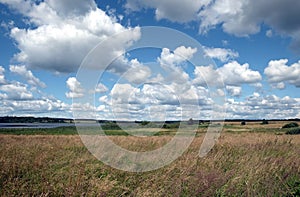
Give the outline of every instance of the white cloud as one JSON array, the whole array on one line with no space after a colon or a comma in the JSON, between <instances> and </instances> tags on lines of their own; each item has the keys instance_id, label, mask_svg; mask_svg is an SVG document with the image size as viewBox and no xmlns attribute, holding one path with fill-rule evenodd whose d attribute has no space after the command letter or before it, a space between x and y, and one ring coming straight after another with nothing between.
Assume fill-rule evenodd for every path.
<instances>
[{"instance_id":1,"label":"white cloud","mask_svg":"<svg viewBox=\"0 0 300 197\"><path fill-rule=\"evenodd\" d=\"M5 93L0 93L0 100L3 100L8 98L8 95Z\"/></svg>"},{"instance_id":2,"label":"white cloud","mask_svg":"<svg viewBox=\"0 0 300 197\"><path fill-rule=\"evenodd\" d=\"M258 90L262 89L263 86L262 83L253 83L255 84L250 84Z\"/></svg>"},{"instance_id":3,"label":"white cloud","mask_svg":"<svg viewBox=\"0 0 300 197\"><path fill-rule=\"evenodd\" d=\"M13 83L9 83L1 85L0 86L0 91L1 91L7 94L7 95L6 99L11 100L29 100L33 99L33 94L28 90L26 85L19 82L15 82Z\"/></svg>"},{"instance_id":4,"label":"white cloud","mask_svg":"<svg viewBox=\"0 0 300 197\"><path fill-rule=\"evenodd\" d=\"M183 65L188 61L192 59L194 55L197 51L197 48L186 47L184 46L179 46L181 47L177 47L172 53L169 48L163 48L160 56L157 60L164 73L163 75L164 79L162 83L166 85L167 84L171 85L173 90L174 91L178 93L184 92L190 89L191 84L189 75L183 69Z\"/></svg>"},{"instance_id":5,"label":"white cloud","mask_svg":"<svg viewBox=\"0 0 300 197\"><path fill-rule=\"evenodd\" d=\"M196 66L194 70L195 79L193 81L194 84L202 86L207 86L212 87L210 86L220 87L224 86L224 84L223 79L222 79L220 74L216 68L213 67L215 66L210 65L208 66Z\"/></svg>"},{"instance_id":6,"label":"white cloud","mask_svg":"<svg viewBox=\"0 0 300 197\"><path fill-rule=\"evenodd\" d=\"M84 0L86 1L78 0L63 0L65 1L57 0L49 0L47 1L49 5L49 6L53 8L59 15L66 15L66 14L70 15L74 15L74 16L78 15L82 15L89 12L91 10L95 10L96 8L96 3L92 0Z\"/></svg>"},{"instance_id":7,"label":"white cloud","mask_svg":"<svg viewBox=\"0 0 300 197\"><path fill-rule=\"evenodd\" d=\"M143 99L142 101L145 103L149 104L162 105L177 105L179 104L179 100L178 96L179 96L178 92L174 91L172 85L156 84L145 84L142 89Z\"/></svg>"},{"instance_id":8,"label":"white cloud","mask_svg":"<svg viewBox=\"0 0 300 197\"><path fill-rule=\"evenodd\" d=\"M249 64L246 64L248 63L242 65L235 61L234 61L226 64L222 67L216 70L219 72L223 79L226 85L235 85L248 84L252 84L260 82L263 79L258 71L254 71L249 68Z\"/></svg>"},{"instance_id":9,"label":"white cloud","mask_svg":"<svg viewBox=\"0 0 300 197\"><path fill-rule=\"evenodd\" d=\"M286 88L286 86L284 82L279 82L281 83L271 84L271 87L277 89L282 90Z\"/></svg>"},{"instance_id":10,"label":"white cloud","mask_svg":"<svg viewBox=\"0 0 300 197\"><path fill-rule=\"evenodd\" d=\"M42 99L37 99L21 101L12 101L5 104L13 109L14 109L14 113L23 115L26 114L34 114L32 115L41 114L48 114L46 113L53 114L50 116L54 117L53 116L57 111L60 115L60 118L64 111L68 110L69 106L61 101L47 98L40 98Z\"/></svg>"},{"instance_id":11,"label":"white cloud","mask_svg":"<svg viewBox=\"0 0 300 197\"><path fill-rule=\"evenodd\" d=\"M122 104L135 103L140 97L138 96L140 92L140 89L136 88L129 84L115 84L111 91L111 93L110 95L112 99L112 105L117 104Z\"/></svg>"},{"instance_id":12,"label":"white cloud","mask_svg":"<svg viewBox=\"0 0 300 197\"><path fill-rule=\"evenodd\" d=\"M106 114L100 114L106 117L111 117L108 119L129 120L131 119L140 120L146 119L151 120L163 120L167 119L171 120L177 119L200 118L199 113L206 113L206 117L208 115L207 110L210 109L207 105L211 105L213 102L210 98L207 90L203 88L198 88L192 87L188 90L184 92L176 92L173 88L174 84L169 85L153 83L149 83L137 88L134 87L129 84L115 84L110 94L100 97L99 100L102 104L101 109L105 108Z\"/></svg>"},{"instance_id":13,"label":"white cloud","mask_svg":"<svg viewBox=\"0 0 300 197\"><path fill-rule=\"evenodd\" d=\"M122 76L130 82L135 84L139 84L147 81L147 80L151 75L151 69L148 67L140 63L137 59L134 59L130 61L129 66L130 67Z\"/></svg>"},{"instance_id":14,"label":"white cloud","mask_svg":"<svg viewBox=\"0 0 300 197\"><path fill-rule=\"evenodd\" d=\"M108 91L108 89L104 84L100 83L98 84L97 85L95 89L95 92L98 93L104 93Z\"/></svg>"},{"instance_id":15,"label":"white cloud","mask_svg":"<svg viewBox=\"0 0 300 197\"><path fill-rule=\"evenodd\" d=\"M270 38L273 36L273 31L271 29L266 31L266 36Z\"/></svg>"},{"instance_id":16,"label":"white cloud","mask_svg":"<svg viewBox=\"0 0 300 197\"><path fill-rule=\"evenodd\" d=\"M219 68L215 68L212 66L199 66L195 67L194 73L195 75L194 83L199 85L203 85L206 86L206 84L213 86L222 87L222 86L226 85L235 86L239 86L243 84L255 84L261 81L263 79L258 71L254 71L249 68L249 64L245 64L241 65L237 62L236 61L232 61ZM224 82L224 85L223 84L222 82Z\"/></svg>"},{"instance_id":17,"label":"white cloud","mask_svg":"<svg viewBox=\"0 0 300 197\"><path fill-rule=\"evenodd\" d=\"M204 47L204 52L205 56L212 58L218 59L219 60L223 62L227 62L228 61L236 58L239 57L239 54L236 52L230 49L218 48L212 48Z\"/></svg>"},{"instance_id":18,"label":"white cloud","mask_svg":"<svg viewBox=\"0 0 300 197\"><path fill-rule=\"evenodd\" d=\"M245 0L240 1L222 0L217 0L205 9L199 12L199 16L201 21L200 28L200 32L204 33L219 24L222 24L223 30L226 32L240 36L244 36L250 33L256 33L259 31L259 27L255 24L248 22L247 24L243 15L243 9L247 1ZM248 25L241 25L246 24Z\"/></svg>"},{"instance_id":19,"label":"white cloud","mask_svg":"<svg viewBox=\"0 0 300 197\"><path fill-rule=\"evenodd\" d=\"M101 96L99 99L99 103L100 102L103 104L111 105L109 102L108 95L103 95L105 96Z\"/></svg>"},{"instance_id":20,"label":"white cloud","mask_svg":"<svg viewBox=\"0 0 300 197\"><path fill-rule=\"evenodd\" d=\"M299 31L300 24L299 20L295 20L300 17L299 9L300 3L298 0L289 0L285 1L279 0L266 1L254 0L242 0L238 1L224 0L216 0L204 9L199 12L200 26L200 32L204 33L213 28L220 25L225 32L239 36L246 36L260 32L261 23L270 27L273 29L267 32L267 36L271 36L273 34L272 30L280 34L290 36L293 40L292 46L299 51L300 47L300 29Z\"/></svg>"},{"instance_id":21,"label":"white cloud","mask_svg":"<svg viewBox=\"0 0 300 197\"><path fill-rule=\"evenodd\" d=\"M154 0L150 1L144 0L127 0L127 2L125 6L126 7L128 11L136 11L141 10L144 8L151 8L155 9L155 15L157 20L166 19L170 20L170 21L182 23L188 22L196 19L197 13L201 8L202 7L208 4L211 0Z\"/></svg>"},{"instance_id":22,"label":"white cloud","mask_svg":"<svg viewBox=\"0 0 300 197\"><path fill-rule=\"evenodd\" d=\"M79 98L84 96L84 90L81 86L80 82L74 77L70 77L66 82L67 86L68 87L70 91L65 94L67 98Z\"/></svg>"},{"instance_id":23,"label":"white cloud","mask_svg":"<svg viewBox=\"0 0 300 197\"><path fill-rule=\"evenodd\" d=\"M153 84L158 83L162 83L164 80L164 76L163 78L162 74L158 73L156 76L150 79L148 79L147 83L155 83Z\"/></svg>"},{"instance_id":24,"label":"white cloud","mask_svg":"<svg viewBox=\"0 0 300 197\"><path fill-rule=\"evenodd\" d=\"M23 64L22 66L10 65L10 67L9 68L11 72L19 75L23 77L27 80L27 83L34 86L38 86L44 88L46 87L46 84L39 79L33 75L31 71L26 69L26 68Z\"/></svg>"},{"instance_id":25,"label":"white cloud","mask_svg":"<svg viewBox=\"0 0 300 197\"><path fill-rule=\"evenodd\" d=\"M6 82L4 73L5 71L5 70L1 65L0 68L0 85L3 84L7 83Z\"/></svg>"},{"instance_id":26,"label":"white cloud","mask_svg":"<svg viewBox=\"0 0 300 197\"><path fill-rule=\"evenodd\" d=\"M6 115L14 116L37 116L60 117L71 117L70 109L69 105L57 99L52 96L48 96L44 93L39 90L35 87L28 90L29 85L21 83L17 81L8 81L4 80L0 85L0 99L1 103L0 108L0 116L8 116ZM31 85L36 86L41 86L43 83L38 80L33 74L24 67L20 66L10 66L11 72L16 73L23 76ZM0 73L4 73L4 68L0 67Z\"/></svg>"},{"instance_id":27,"label":"white cloud","mask_svg":"<svg viewBox=\"0 0 300 197\"><path fill-rule=\"evenodd\" d=\"M230 95L230 96L237 97L241 96L242 92L242 88L238 86L226 86L226 89Z\"/></svg>"},{"instance_id":28,"label":"white cloud","mask_svg":"<svg viewBox=\"0 0 300 197\"><path fill-rule=\"evenodd\" d=\"M297 86L295 87L300 87L300 61L289 66L287 65L288 61L287 59L282 59L280 60L274 60L270 61L267 67L265 68L264 73L267 77L267 78L270 84L279 89L283 89L285 87L284 84L286 82L290 84Z\"/></svg>"},{"instance_id":29,"label":"white cloud","mask_svg":"<svg viewBox=\"0 0 300 197\"><path fill-rule=\"evenodd\" d=\"M200 23L199 30L202 33L206 33L211 29L220 26L224 32L238 36L248 36L260 32L262 23L270 28L265 34L269 37L276 33L290 37L294 40L291 45L298 53L300 50L300 22L296 19L300 18L300 14L299 10L300 4L299 0L288 0L284 1L280 0L265 1L257 0L241 0L237 1L227 0L206 0L202 1L198 0L154 0L150 1L146 0L127 0L125 7L130 11L142 11L149 8L155 9L155 16L157 20L166 19L173 22L186 23L196 20Z\"/></svg>"},{"instance_id":30,"label":"white cloud","mask_svg":"<svg viewBox=\"0 0 300 197\"><path fill-rule=\"evenodd\" d=\"M197 48L185 47L186 46L181 46L177 48L176 48L173 53L167 48L163 48L161 54L160 58L158 58L158 62L159 61L161 65L174 65L179 64L185 61L190 60L197 51Z\"/></svg>"},{"instance_id":31,"label":"white cloud","mask_svg":"<svg viewBox=\"0 0 300 197\"><path fill-rule=\"evenodd\" d=\"M35 28L23 28L15 27L11 29L11 36L15 41L20 52L15 55L15 59L19 62L27 65L31 68L38 68L60 72L74 72L79 66L86 54L101 41L112 35L128 30L129 31L109 46L111 50L107 50L100 54L105 58L117 55L122 55L125 49L131 41L139 39L140 35L139 28L126 28L119 24L114 16L109 16L102 10L96 7L95 1L90 0L84 3L80 0L70 2L70 0L62 2L57 0L47 0L43 2L38 2L16 0L10 1L2 0L2 2L17 10L31 21L29 22L34 24ZM101 65L100 61L95 67Z\"/></svg>"},{"instance_id":32,"label":"white cloud","mask_svg":"<svg viewBox=\"0 0 300 197\"><path fill-rule=\"evenodd\" d=\"M294 118L298 117L299 109L299 98L293 98L286 96L281 98L275 95L268 95L264 96L257 93L253 93L255 94L249 96L243 101L236 101L233 99L227 100L226 106L227 118L233 118L256 119L283 119Z\"/></svg>"}]
</instances>

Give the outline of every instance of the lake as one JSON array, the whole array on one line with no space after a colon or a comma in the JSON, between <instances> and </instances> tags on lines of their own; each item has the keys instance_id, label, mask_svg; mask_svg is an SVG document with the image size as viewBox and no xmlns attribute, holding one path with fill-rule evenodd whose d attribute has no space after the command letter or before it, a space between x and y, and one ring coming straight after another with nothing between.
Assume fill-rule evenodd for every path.
<instances>
[{"instance_id":1,"label":"lake","mask_svg":"<svg viewBox=\"0 0 300 197\"><path fill-rule=\"evenodd\" d=\"M53 128L62 127L75 126L75 124L73 123L0 123L0 128Z\"/></svg>"}]
</instances>

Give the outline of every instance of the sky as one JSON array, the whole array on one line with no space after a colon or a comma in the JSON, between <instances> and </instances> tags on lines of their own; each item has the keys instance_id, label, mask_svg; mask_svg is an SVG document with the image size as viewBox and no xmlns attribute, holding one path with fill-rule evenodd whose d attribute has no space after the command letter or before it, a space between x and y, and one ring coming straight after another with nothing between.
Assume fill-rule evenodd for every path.
<instances>
[{"instance_id":1,"label":"sky","mask_svg":"<svg viewBox=\"0 0 300 197\"><path fill-rule=\"evenodd\" d=\"M237 1L225 0L131 0L102 1L88 0L0 0L0 116L21 116L106 119L113 120L171 120L206 119L220 118L237 119L275 119L300 118L300 0L241 0Z\"/></svg>"}]
</instances>

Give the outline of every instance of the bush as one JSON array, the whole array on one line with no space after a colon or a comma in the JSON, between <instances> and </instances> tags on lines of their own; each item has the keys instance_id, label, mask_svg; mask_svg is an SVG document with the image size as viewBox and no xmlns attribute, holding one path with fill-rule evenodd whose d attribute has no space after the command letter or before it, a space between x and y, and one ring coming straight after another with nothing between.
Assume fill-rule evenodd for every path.
<instances>
[{"instance_id":1,"label":"bush","mask_svg":"<svg viewBox=\"0 0 300 197\"><path fill-rule=\"evenodd\" d=\"M262 125L269 124L268 121L268 120L263 119L262 124L261 122Z\"/></svg>"},{"instance_id":2,"label":"bush","mask_svg":"<svg viewBox=\"0 0 300 197\"><path fill-rule=\"evenodd\" d=\"M180 127L180 123L165 123L163 126L164 129L178 129Z\"/></svg>"},{"instance_id":3,"label":"bush","mask_svg":"<svg viewBox=\"0 0 300 197\"><path fill-rule=\"evenodd\" d=\"M191 117L188 121L188 125L193 125L194 123L194 121Z\"/></svg>"},{"instance_id":4,"label":"bush","mask_svg":"<svg viewBox=\"0 0 300 197\"><path fill-rule=\"evenodd\" d=\"M140 124L141 126L145 126L150 124L150 121L142 121Z\"/></svg>"},{"instance_id":5,"label":"bush","mask_svg":"<svg viewBox=\"0 0 300 197\"><path fill-rule=\"evenodd\" d=\"M286 124L281 128L292 128L299 127L298 123L294 122Z\"/></svg>"},{"instance_id":6,"label":"bush","mask_svg":"<svg viewBox=\"0 0 300 197\"><path fill-rule=\"evenodd\" d=\"M287 135L296 135L300 134L300 128L294 128L296 129L292 129L286 132Z\"/></svg>"},{"instance_id":7,"label":"bush","mask_svg":"<svg viewBox=\"0 0 300 197\"><path fill-rule=\"evenodd\" d=\"M101 125L101 128L104 130L122 130L122 128L120 128L120 126L115 122L107 122L103 125Z\"/></svg>"},{"instance_id":8,"label":"bush","mask_svg":"<svg viewBox=\"0 0 300 197\"><path fill-rule=\"evenodd\" d=\"M246 125L246 123L247 122L243 121L242 120L241 125Z\"/></svg>"}]
</instances>

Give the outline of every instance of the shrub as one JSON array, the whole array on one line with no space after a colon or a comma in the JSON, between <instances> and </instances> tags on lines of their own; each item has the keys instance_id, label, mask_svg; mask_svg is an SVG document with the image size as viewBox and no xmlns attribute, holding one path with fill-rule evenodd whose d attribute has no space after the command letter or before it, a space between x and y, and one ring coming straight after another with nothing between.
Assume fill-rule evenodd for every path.
<instances>
[{"instance_id":1,"label":"shrub","mask_svg":"<svg viewBox=\"0 0 300 197\"><path fill-rule=\"evenodd\" d=\"M292 129L286 132L287 135L296 135L300 134L300 128L294 128L296 129Z\"/></svg>"},{"instance_id":2,"label":"shrub","mask_svg":"<svg viewBox=\"0 0 300 197\"><path fill-rule=\"evenodd\" d=\"M120 126L115 122L107 122L103 125L101 125L102 129L105 130L122 130L122 128L120 128Z\"/></svg>"},{"instance_id":3,"label":"shrub","mask_svg":"<svg viewBox=\"0 0 300 197\"><path fill-rule=\"evenodd\" d=\"M180 127L180 123L165 123L163 126L164 129L178 129Z\"/></svg>"},{"instance_id":4,"label":"shrub","mask_svg":"<svg viewBox=\"0 0 300 197\"><path fill-rule=\"evenodd\" d=\"M191 117L188 121L188 125L193 125L194 123L194 121Z\"/></svg>"},{"instance_id":5,"label":"shrub","mask_svg":"<svg viewBox=\"0 0 300 197\"><path fill-rule=\"evenodd\" d=\"M294 122L286 124L281 128L292 128L299 127L298 123Z\"/></svg>"},{"instance_id":6,"label":"shrub","mask_svg":"<svg viewBox=\"0 0 300 197\"><path fill-rule=\"evenodd\" d=\"M145 126L150 124L150 121L143 121L139 124L141 124L141 126Z\"/></svg>"},{"instance_id":7,"label":"shrub","mask_svg":"<svg viewBox=\"0 0 300 197\"><path fill-rule=\"evenodd\" d=\"M263 119L262 124L261 122L262 125L269 124L268 121L268 120Z\"/></svg>"},{"instance_id":8,"label":"shrub","mask_svg":"<svg viewBox=\"0 0 300 197\"><path fill-rule=\"evenodd\" d=\"M243 121L242 120L241 125L246 125L246 123L247 122Z\"/></svg>"}]
</instances>

